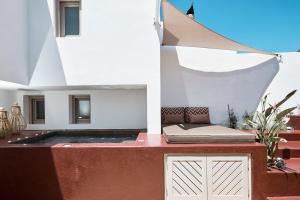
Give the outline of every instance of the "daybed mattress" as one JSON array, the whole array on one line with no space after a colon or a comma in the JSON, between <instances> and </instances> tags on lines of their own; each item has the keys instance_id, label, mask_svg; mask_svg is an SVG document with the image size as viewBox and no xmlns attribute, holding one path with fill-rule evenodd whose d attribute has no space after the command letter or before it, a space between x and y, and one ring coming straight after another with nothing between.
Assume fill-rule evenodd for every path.
<instances>
[{"instance_id":1,"label":"daybed mattress","mask_svg":"<svg viewBox=\"0 0 300 200\"><path fill-rule=\"evenodd\" d=\"M251 133L248 133L229 128L224 127L219 125L210 125L188 124L180 124L176 125L167 125L163 127L163 134L168 144L169 143L251 143L255 142L255 135Z\"/></svg>"}]
</instances>

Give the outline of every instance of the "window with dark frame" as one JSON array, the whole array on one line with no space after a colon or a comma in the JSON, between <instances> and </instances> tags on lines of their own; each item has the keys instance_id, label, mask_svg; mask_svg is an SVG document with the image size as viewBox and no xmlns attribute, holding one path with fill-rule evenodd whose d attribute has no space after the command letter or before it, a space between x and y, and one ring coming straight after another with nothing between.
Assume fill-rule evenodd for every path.
<instances>
[{"instance_id":1,"label":"window with dark frame","mask_svg":"<svg viewBox=\"0 0 300 200\"><path fill-rule=\"evenodd\" d=\"M44 124L45 122L45 103L44 96L29 96L29 123L32 124Z\"/></svg>"},{"instance_id":2,"label":"window with dark frame","mask_svg":"<svg viewBox=\"0 0 300 200\"><path fill-rule=\"evenodd\" d=\"M60 37L81 35L80 34L80 1L76 0L59 0L58 3L58 7L57 11L58 17L57 15L59 26L58 25L59 30L59 35Z\"/></svg>"},{"instance_id":3,"label":"window with dark frame","mask_svg":"<svg viewBox=\"0 0 300 200\"><path fill-rule=\"evenodd\" d=\"M90 96L88 95L75 95L77 96L72 96L72 123L75 124L85 124L90 123L90 115L91 111L90 100Z\"/></svg>"}]
</instances>

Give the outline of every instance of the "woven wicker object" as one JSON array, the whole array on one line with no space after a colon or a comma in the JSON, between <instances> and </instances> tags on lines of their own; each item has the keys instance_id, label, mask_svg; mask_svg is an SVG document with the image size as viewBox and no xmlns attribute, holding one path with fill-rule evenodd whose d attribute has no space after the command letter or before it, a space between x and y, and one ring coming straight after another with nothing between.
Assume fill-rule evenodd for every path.
<instances>
[{"instance_id":1,"label":"woven wicker object","mask_svg":"<svg viewBox=\"0 0 300 200\"><path fill-rule=\"evenodd\" d=\"M0 138L4 138L10 133L11 129L11 128L7 115L7 113L3 107L0 107Z\"/></svg>"},{"instance_id":2,"label":"woven wicker object","mask_svg":"<svg viewBox=\"0 0 300 200\"><path fill-rule=\"evenodd\" d=\"M12 130L11 130L13 134L19 134L24 130L26 129L27 125L25 120L22 114L20 106L16 103L12 105L10 114L9 115L9 120L11 127Z\"/></svg>"}]
</instances>

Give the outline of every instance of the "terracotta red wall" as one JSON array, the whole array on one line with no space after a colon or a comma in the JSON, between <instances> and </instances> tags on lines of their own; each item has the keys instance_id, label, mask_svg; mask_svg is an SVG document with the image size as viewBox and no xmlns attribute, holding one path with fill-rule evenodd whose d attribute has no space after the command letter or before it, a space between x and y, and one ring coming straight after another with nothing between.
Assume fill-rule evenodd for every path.
<instances>
[{"instance_id":1,"label":"terracotta red wall","mask_svg":"<svg viewBox=\"0 0 300 200\"><path fill-rule=\"evenodd\" d=\"M250 153L252 157L252 188L254 200L264 200L266 196L272 196L272 193L281 194L296 194L300 195L299 177L294 177L276 176L274 180L266 172L265 147L259 144L247 145L167 145L163 144L154 145L140 144L142 145L124 146L75 145L71 147L54 146L52 147L22 147L16 145L0 147L0 200L17 200L21 199L36 200L112 200L164 200L164 155L167 153L189 153L193 154L206 153Z\"/></svg>"},{"instance_id":2,"label":"terracotta red wall","mask_svg":"<svg viewBox=\"0 0 300 200\"><path fill-rule=\"evenodd\" d=\"M295 130L300 130L300 115L291 115L290 118L289 123L288 121L289 126L293 127Z\"/></svg>"},{"instance_id":3,"label":"terracotta red wall","mask_svg":"<svg viewBox=\"0 0 300 200\"><path fill-rule=\"evenodd\" d=\"M53 199L57 200L61 199L80 200L97 200L101 199L114 200L164 200L164 153L220 153L251 152L254 160L259 164L253 164L253 182L262 182L261 171L264 170L264 157L261 156L262 148L236 148L228 147L224 148L204 147L179 148L157 147L130 147L126 148L118 147L113 148L107 147L79 147L64 148L60 147L52 148L47 147L23 148L0 148L0 175L1 179L0 184L0 199L15 200L19 199L42 200ZM260 199L262 195L261 186L255 184L253 187L254 194L257 199Z\"/></svg>"}]
</instances>

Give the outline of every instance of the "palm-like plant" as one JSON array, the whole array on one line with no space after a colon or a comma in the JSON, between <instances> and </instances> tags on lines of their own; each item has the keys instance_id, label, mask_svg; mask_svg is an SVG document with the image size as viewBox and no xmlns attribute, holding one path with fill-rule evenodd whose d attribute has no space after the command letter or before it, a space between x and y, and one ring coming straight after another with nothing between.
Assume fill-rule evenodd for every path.
<instances>
[{"instance_id":1,"label":"palm-like plant","mask_svg":"<svg viewBox=\"0 0 300 200\"><path fill-rule=\"evenodd\" d=\"M261 144L265 144L267 148L267 161L269 168L275 165L274 155L277 149L279 142L286 142L286 140L278 136L280 131L284 128L286 123L285 118L289 113L293 111L297 107L292 107L281 111L280 108L284 103L296 93L296 89L295 91L290 92L287 96L278 103L274 105L268 104L267 101L268 95L265 95L262 101L261 106L261 111L256 111L254 117L248 120L247 122L250 127L256 130L257 137Z\"/></svg>"}]
</instances>

